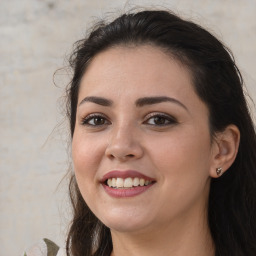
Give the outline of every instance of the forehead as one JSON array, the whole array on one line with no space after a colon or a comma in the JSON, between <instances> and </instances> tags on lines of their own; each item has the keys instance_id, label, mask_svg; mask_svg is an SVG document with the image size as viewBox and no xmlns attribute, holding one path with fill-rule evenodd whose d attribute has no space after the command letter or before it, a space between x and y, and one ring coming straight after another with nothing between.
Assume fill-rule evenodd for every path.
<instances>
[{"instance_id":1,"label":"forehead","mask_svg":"<svg viewBox=\"0 0 256 256\"><path fill-rule=\"evenodd\" d=\"M172 90L178 93L188 94L193 91L192 78L190 71L176 59L162 50L161 48L149 45L145 45L141 46L117 46L102 52L95 56L89 65L81 81L79 94L88 95L95 93L99 94L120 93L124 91L128 94L131 92L135 92L143 94L164 94L168 93Z\"/></svg>"}]
</instances>

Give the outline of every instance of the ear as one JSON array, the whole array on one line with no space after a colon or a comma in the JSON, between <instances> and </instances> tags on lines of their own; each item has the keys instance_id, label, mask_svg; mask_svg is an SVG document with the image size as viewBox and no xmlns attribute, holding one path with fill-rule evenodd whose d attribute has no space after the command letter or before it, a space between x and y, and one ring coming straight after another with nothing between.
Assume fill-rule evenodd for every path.
<instances>
[{"instance_id":1,"label":"ear","mask_svg":"<svg viewBox=\"0 0 256 256\"><path fill-rule=\"evenodd\" d=\"M224 131L217 133L214 139L213 143L212 154L213 152L212 159L212 164L210 170L210 175L212 178L216 178L222 175L231 166L235 159L237 154L240 140L240 132L236 125L230 125L226 127ZM217 173L217 168L221 168L219 173Z\"/></svg>"}]
</instances>

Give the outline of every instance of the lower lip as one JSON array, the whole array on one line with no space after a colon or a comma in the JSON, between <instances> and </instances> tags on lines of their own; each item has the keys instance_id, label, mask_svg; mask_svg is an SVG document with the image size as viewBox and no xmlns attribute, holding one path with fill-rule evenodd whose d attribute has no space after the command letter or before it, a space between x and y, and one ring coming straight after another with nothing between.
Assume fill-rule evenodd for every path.
<instances>
[{"instance_id":1,"label":"lower lip","mask_svg":"<svg viewBox=\"0 0 256 256\"><path fill-rule=\"evenodd\" d=\"M120 198L129 197L133 197L143 193L152 187L153 184L154 186L154 183L153 183L146 186L141 186L130 188L124 189L120 188L116 189L108 186L102 183L103 187L107 193L109 195L113 197Z\"/></svg>"}]
</instances>

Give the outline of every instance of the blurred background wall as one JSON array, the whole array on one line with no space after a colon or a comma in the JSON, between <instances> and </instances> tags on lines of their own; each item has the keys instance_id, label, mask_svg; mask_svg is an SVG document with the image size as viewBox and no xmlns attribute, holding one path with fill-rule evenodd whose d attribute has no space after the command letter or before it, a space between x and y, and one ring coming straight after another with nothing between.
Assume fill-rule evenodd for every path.
<instances>
[{"instance_id":1,"label":"blurred background wall","mask_svg":"<svg viewBox=\"0 0 256 256\"><path fill-rule=\"evenodd\" d=\"M91 0L0 0L0 7L0 249L0 256L8 256L21 255L23 249L44 237L50 238L63 247L65 240L65 234L69 218L69 211L66 185L66 181L60 182L68 168L70 159L69 155L67 126L63 120L63 110L62 106L64 89L70 77L62 70L56 77L56 87L53 82L53 75L55 70L66 65L64 61L65 57L72 49L72 44L83 36L92 23L95 17L103 17L105 12L116 13L134 6L149 6L153 4L168 7L179 14L198 22L209 29L231 48L240 67L250 94L256 99L256 72L255 68L256 52L256 0L179 0L157 1Z\"/></svg>"}]
</instances>

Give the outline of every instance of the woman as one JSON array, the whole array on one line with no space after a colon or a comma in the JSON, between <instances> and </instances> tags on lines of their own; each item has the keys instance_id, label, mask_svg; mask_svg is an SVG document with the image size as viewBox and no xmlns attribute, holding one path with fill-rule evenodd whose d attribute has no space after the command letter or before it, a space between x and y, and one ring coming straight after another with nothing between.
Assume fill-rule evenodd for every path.
<instances>
[{"instance_id":1,"label":"woman","mask_svg":"<svg viewBox=\"0 0 256 256\"><path fill-rule=\"evenodd\" d=\"M72 153L74 172L70 181L70 193L74 214L68 235L66 247L67 255L109 255L113 256L126 255L210 255L256 255L256 223L255 219L256 177L256 139L254 126L247 107L242 88L242 78L229 50L207 31L195 24L166 11L144 11L136 13L124 14L112 22L98 24L86 39L77 42L76 49L70 60L74 75L67 92L68 98L67 106L72 140Z\"/></svg>"}]
</instances>

